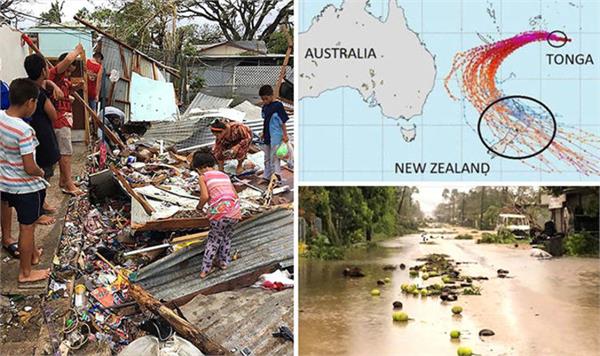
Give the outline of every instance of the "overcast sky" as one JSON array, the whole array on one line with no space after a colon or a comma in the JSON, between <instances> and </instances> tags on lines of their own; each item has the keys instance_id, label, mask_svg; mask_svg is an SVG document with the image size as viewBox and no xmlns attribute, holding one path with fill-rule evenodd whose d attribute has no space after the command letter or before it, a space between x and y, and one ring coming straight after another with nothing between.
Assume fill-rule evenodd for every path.
<instances>
[{"instance_id":1,"label":"overcast sky","mask_svg":"<svg viewBox=\"0 0 600 356\"><path fill-rule=\"evenodd\" d=\"M445 188L448 188L449 190L456 189L460 192L466 192L476 186L474 185L470 186L418 186L419 193L414 196L415 200L419 201L420 206L423 213L427 216L433 216L433 212L437 206L439 204L443 202L442 193Z\"/></svg>"},{"instance_id":2,"label":"overcast sky","mask_svg":"<svg viewBox=\"0 0 600 356\"><path fill-rule=\"evenodd\" d=\"M85 7L91 11L96 7L94 5L102 6L103 5L108 5L108 1L104 0L96 0L92 1L84 0L66 0L63 9L63 21L72 21L73 17L81 7ZM21 4L19 10L23 11L35 16L39 16L43 12L48 11L53 0L31 0L26 3Z\"/></svg>"}]
</instances>

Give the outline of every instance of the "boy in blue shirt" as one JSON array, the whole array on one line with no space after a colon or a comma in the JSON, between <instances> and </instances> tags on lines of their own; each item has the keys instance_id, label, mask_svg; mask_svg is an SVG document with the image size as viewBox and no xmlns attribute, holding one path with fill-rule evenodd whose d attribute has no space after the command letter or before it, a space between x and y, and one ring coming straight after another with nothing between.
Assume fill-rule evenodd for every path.
<instances>
[{"instance_id":1,"label":"boy in blue shirt","mask_svg":"<svg viewBox=\"0 0 600 356\"><path fill-rule=\"evenodd\" d=\"M262 109L263 127L263 131L261 135L264 143L263 148L265 156L264 160L265 166L263 175L263 179L270 180L272 174L276 174L279 180L281 180L280 165L280 159L277 157L276 152L281 143L288 143L289 140L285 124L289 119L281 102L274 100L273 88L269 85L264 85L259 90L259 95L263 103Z\"/></svg>"}]
</instances>

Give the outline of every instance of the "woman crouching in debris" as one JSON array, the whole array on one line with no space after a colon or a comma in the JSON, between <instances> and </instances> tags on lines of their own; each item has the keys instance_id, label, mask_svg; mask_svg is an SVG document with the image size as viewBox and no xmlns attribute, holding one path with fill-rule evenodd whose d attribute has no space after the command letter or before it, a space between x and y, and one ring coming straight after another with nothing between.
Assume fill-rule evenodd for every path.
<instances>
[{"instance_id":1,"label":"woman crouching in debris","mask_svg":"<svg viewBox=\"0 0 600 356\"><path fill-rule=\"evenodd\" d=\"M230 261L230 248L234 227L241 218L241 210L238 196L230 179L226 174L214 169L217 162L211 152L199 151L193 155L192 166L200 175L199 182L201 192L200 201L196 209L202 210L207 202L210 225L210 230L205 248L200 278L205 278L213 269L213 260L217 257L217 266L222 269L226 269Z\"/></svg>"},{"instance_id":2,"label":"woman crouching in debris","mask_svg":"<svg viewBox=\"0 0 600 356\"><path fill-rule=\"evenodd\" d=\"M216 141L213 150L213 154L217 161L220 170L223 172L225 160L237 159L238 161L236 172L239 176L243 171L243 163L246 158L252 139L252 133L251 129L242 123L232 122L232 123L215 120L210 126L211 131L216 137Z\"/></svg>"}]
</instances>

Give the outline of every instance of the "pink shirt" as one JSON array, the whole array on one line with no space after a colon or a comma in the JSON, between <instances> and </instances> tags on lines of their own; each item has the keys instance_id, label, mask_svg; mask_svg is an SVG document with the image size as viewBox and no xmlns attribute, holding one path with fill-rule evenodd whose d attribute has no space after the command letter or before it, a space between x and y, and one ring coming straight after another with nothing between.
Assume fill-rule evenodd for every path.
<instances>
[{"instance_id":1,"label":"pink shirt","mask_svg":"<svg viewBox=\"0 0 600 356\"><path fill-rule=\"evenodd\" d=\"M202 178L207 185L209 196L209 215L210 220L219 220L223 218L241 219L241 210L238 197L234 187L230 179L225 173L215 170L214 170L203 173Z\"/></svg>"}]
</instances>

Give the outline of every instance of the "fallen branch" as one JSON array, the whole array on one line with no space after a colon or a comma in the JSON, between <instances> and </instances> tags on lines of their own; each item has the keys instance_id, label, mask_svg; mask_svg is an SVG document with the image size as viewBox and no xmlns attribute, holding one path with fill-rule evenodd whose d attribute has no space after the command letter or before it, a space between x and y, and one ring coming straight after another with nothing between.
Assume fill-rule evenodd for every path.
<instances>
[{"instance_id":1,"label":"fallen branch","mask_svg":"<svg viewBox=\"0 0 600 356\"><path fill-rule=\"evenodd\" d=\"M221 345L212 340L186 320L179 316L169 308L164 305L141 287L131 282L112 264L97 252L96 255L112 269L127 281L129 295L141 306L149 310L155 314L161 317L171 325L177 333L192 343L205 354L210 355L231 355L231 352L228 351Z\"/></svg>"}]
</instances>

